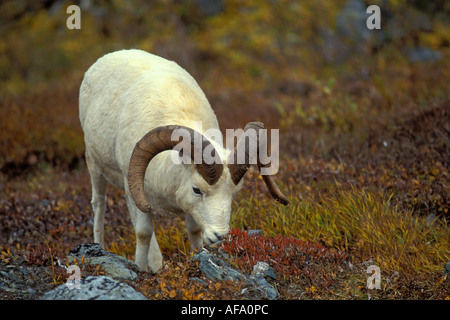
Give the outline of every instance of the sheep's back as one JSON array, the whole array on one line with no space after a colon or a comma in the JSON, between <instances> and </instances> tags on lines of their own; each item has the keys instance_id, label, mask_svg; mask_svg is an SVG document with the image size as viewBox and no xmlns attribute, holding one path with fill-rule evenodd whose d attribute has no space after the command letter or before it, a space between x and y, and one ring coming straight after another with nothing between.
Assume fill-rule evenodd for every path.
<instances>
[{"instance_id":1,"label":"sheep's back","mask_svg":"<svg viewBox=\"0 0 450 320\"><path fill-rule=\"evenodd\" d=\"M176 124L192 127L195 121L201 121L204 130L211 128L218 128L217 120L203 92L193 78L182 68L175 63L140 50L121 50L104 56L91 66L85 75L80 88L80 121L84 132L86 148L91 158L99 165L116 174L126 174L131 153L134 146L138 140L150 130L161 125Z\"/></svg>"}]
</instances>

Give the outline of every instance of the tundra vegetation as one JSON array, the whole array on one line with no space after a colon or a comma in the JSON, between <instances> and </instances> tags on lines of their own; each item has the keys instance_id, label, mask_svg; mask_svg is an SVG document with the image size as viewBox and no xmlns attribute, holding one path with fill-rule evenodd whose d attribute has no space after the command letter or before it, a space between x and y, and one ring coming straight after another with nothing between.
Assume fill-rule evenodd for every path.
<instances>
[{"instance_id":1,"label":"tundra vegetation","mask_svg":"<svg viewBox=\"0 0 450 320\"><path fill-rule=\"evenodd\" d=\"M193 76L205 93L217 116L221 129L242 128L250 121L262 121L266 128L280 129L280 164L276 182L290 200L288 207L273 202L257 170L248 170L243 188L233 201L229 236L220 248L228 254L235 268L249 272L257 261L266 261L277 273L276 287L283 299L450 299L449 275L443 275L446 263L450 260L449 201L450 65L449 2L408 0L370 1L382 8L381 30L350 29L342 23L349 20L349 2L364 5L364 1L214 1L211 7L200 1L137 1L97 1L95 6L81 10L81 29L67 30L66 3L54 1L40 2L3 1L0 8L0 231L0 271L15 261L42 269L33 285L39 294L65 281L69 275L53 263L81 243L92 242L91 184L84 157L85 147L78 115L78 93L83 74L98 57L121 48L139 48L177 62ZM134 287L150 299L240 299L244 284L231 282L191 281L192 277L202 277L192 257L184 219L156 215L155 233L166 265L157 276L142 272ZM136 240L125 202L124 192L111 187L106 191L105 248L134 261ZM381 289L367 289L367 267L375 264L381 269ZM106 274L100 267L82 267L82 276ZM263 230L257 238L246 234L249 229ZM21 298L11 293L1 293L8 299Z\"/></svg>"}]
</instances>

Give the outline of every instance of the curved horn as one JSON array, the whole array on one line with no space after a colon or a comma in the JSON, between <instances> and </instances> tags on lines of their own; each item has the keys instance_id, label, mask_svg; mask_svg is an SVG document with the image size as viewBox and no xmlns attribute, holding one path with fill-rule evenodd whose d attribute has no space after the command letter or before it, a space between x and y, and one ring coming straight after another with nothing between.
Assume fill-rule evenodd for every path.
<instances>
[{"instance_id":1,"label":"curved horn","mask_svg":"<svg viewBox=\"0 0 450 320\"><path fill-rule=\"evenodd\" d=\"M139 140L133 150L130 160L128 174L128 183L130 192L133 199L138 208L144 212L150 212L151 208L144 192L144 177L147 166L154 157L161 152L172 149L182 141L184 136L180 135L177 139L172 140L172 134L177 130L184 130L189 133L191 146L191 152L190 157L194 162L194 155L199 147L195 140L196 136L200 135L201 139L202 155L205 148L211 145L214 154L217 155L216 151L209 141L200 134L192 129L187 127L175 125L164 126L158 127L150 131ZM209 164L204 162L202 157L202 163L195 165L198 172L210 186L214 184L219 180L223 170L222 164L215 161Z\"/></svg>"},{"instance_id":2,"label":"curved horn","mask_svg":"<svg viewBox=\"0 0 450 320\"><path fill-rule=\"evenodd\" d=\"M244 176L253 160L259 151L260 141L259 142L260 134L260 130L264 130L264 124L260 122L249 122L244 129L244 134L235 147L229 157L229 164L228 166L233 182L237 185ZM264 181L269 191L274 199L285 205L289 204L289 201L279 188L274 178L274 175L262 175ZM260 172L262 168L271 166L269 164L263 165L260 161L258 155L256 163ZM238 154L242 154L244 151L244 163L238 163ZM257 146L256 151L252 154L250 149L250 145ZM246 134L248 129L252 129L257 134ZM250 143L251 139L254 142Z\"/></svg>"},{"instance_id":3,"label":"curved horn","mask_svg":"<svg viewBox=\"0 0 450 320\"><path fill-rule=\"evenodd\" d=\"M259 130L264 128L263 124L259 122L251 122L246 125L243 134L235 147L229 156L229 160L227 161L229 170L231 175L232 181L237 185L243 177L247 171L250 166L251 162L254 161L255 152L252 154L250 151L250 146L259 146L258 135ZM256 135L249 134L248 129L253 129ZM238 159L239 154L244 156L244 159ZM250 144L250 139L252 141Z\"/></svg>"},{"instance_id":4,"label":"curved horn","mask_svg":"<svg viewBox=\"0 0 450 320\"><path fill-rule=\"evenodd\" d=\"M274 178L274 175L262 175L262 177L269 191L274 199L279 202L285 205L289 204L289 201L287 197L282 193L277 184Z\"/></svg>"}]
</instances>

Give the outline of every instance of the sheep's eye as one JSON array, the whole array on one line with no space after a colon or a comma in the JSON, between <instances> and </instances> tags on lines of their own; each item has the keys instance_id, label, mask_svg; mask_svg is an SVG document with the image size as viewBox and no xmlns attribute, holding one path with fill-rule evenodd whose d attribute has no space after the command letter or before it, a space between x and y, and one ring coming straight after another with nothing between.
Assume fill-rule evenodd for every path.
<instances>
[{"instance_id":1,"label":"sheep's eye","mask_svg":"<svg viewBox=\"0 0 450 320\"><path fill-rule=\"evenodd\" d=\"M203 195L202 191L198 188L196 187L194 187L192 188L194 195L198 196L202 196Z\"/></svg>"}]
</instances>

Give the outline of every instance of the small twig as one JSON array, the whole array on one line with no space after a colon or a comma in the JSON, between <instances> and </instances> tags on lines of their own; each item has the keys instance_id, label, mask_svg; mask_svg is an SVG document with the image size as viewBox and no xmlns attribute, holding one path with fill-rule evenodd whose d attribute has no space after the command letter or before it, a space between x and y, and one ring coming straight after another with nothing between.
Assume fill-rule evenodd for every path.
<instances>
[{"instance_id":1,"label":"small twig","mask_svg":"<svg viewBox=\"0 0 450 320\"><path fill-rule=\"evenodd\" d=\"M44 236L41 237L44 239L44 240L49 251L50 256L51 260L52 272L52 277L54 284L57 284L55 272L54 267L54 263L52 254L51 249L48 243L48 242Z\"/></svg>"}]
</instances>

